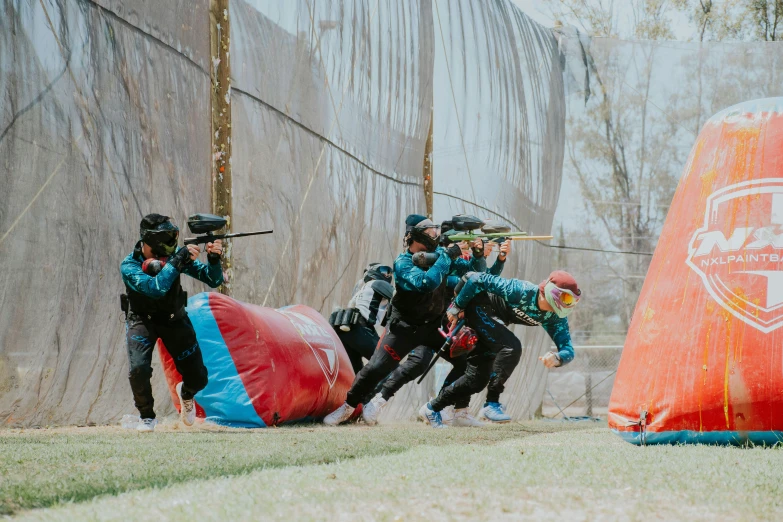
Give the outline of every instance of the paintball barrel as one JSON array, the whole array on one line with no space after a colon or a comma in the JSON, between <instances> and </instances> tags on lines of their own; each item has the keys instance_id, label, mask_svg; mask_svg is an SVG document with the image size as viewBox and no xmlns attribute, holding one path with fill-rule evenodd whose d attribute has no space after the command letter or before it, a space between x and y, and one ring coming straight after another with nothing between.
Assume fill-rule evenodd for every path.
<instances>
[{"instance_id":1,"label":"paintball barrel","mask_svg":"<svg viewBox=\"0 0 783 522\"><path fill-rule=\"evenodd\" d=\"M222 234L214 234L212 233L226 226L228 221L224 218L216 215L199 213L189 216L187 221L187 225L191 233L196 234L204 234L191 238L187 238L183 241L185 245L194 244L205 244L219 240L273 233L273 230L257 231L244 233Z\"/></svg>"},{"instance_id":2,"label":"paintball barrel","mask_svg":"<svg viewBox=\"0 0 783 522\"><path fill-rule=\"evenodd\" d=\"M494 221L490 222L485 222L471 215L457 215L452 218L453 228L461 233L450 235L449 239L454 242L465 241L472 241L478 238L500 242L504 241L508 239L515 240L541 240L552 239L554 236L530 236L525 232L518 231L513 233L510 227ZM475 230L480 230L479 234Z\"/></svg>"},{"instance_id":3,"label":"paintball barrel","mask_svg":"<svg viewBox=\"0 0 783 522\"><path fill-rule=\"evenodd\" d=\"M554 236L528 236L526 232L512 231L510 226L501 223L497 221L484 221L474 216L465 214L454 215L450 221L444 221L449 230L442 235L441 244L453 243L463 241L472 241L479 238L499 244L507 240L550 240ZM433 265L438 260L438 254L421 252L413 255L413 262L415 266L426 269ZM475 233L478 229L481 233Z\"/></svg>"}]
</instances>

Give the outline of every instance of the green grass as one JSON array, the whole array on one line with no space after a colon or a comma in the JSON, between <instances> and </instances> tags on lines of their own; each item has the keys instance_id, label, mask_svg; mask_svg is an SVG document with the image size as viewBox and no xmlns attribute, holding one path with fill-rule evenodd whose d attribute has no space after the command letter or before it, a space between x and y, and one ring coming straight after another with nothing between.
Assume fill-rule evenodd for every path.
<instances>
[{"instance_id":1,"label":"green grass","mask_svg":"<svg viewBox=\"0 0 783 522\"><path fill-rule=\"evenodd\" d=\"M699 446L638 448L623 442L604 427L587 424L522 423L480 429L432 430L421 425L327 428L282 428L250 433L157 433L148 437L95 428L73 433L29 432L13 435L0 433L0 496L6 511L49 505L54 507L17 513L22 520L249 520L268 518L291 520L444 520L593 519L782 520L783 512L783 450Z\"/></svg>"},{"instance_id":2,"label":"green grass","mask_svg":"<svg viewBox=\"0 0 783 522\"><path fill-rule=\"evenodd\" d=\"M255 470L326 463L349 459L403 452L420 445L428 446L467 443L490 443L560 428L551 424L513 424L497 429L477 431L455 430L445 433L435 430L409 427L375 429L364 427L328 428L316 425L304 427L255 430L182 431L169 429L150 434L141 434L116 428L75 428L48 430L0 431L0 514L8 514L24 509L45 507L64 502L79 502L101 495L111 495L143 488L162 487L191 480L245 474Z\"/></svg>"}]
</instances>

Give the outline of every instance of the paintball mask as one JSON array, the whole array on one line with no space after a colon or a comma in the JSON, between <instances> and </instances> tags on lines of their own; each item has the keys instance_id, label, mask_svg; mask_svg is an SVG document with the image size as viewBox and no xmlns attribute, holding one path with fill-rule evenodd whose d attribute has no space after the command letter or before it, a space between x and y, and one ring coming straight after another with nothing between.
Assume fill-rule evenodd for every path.
<instances>
[{"instance_id":1,"label":"paintball mask","mask_svg":"<svg viewBox=\"0 0 783 522\"><path fill-rule=\"evenodd\" d=\"M176 251L179 232L179 228L171 222L169 217L156 214L151 214L143 217L140 227L140 238L143 243L149 245L154 255L158 257L163 257L170 256Z\"/></svg>"},{"instance_id":2,"label":"paintball mask","mask_svg":"<svg viewBox=\"0 0 783 522\"><path fill-rule=\"evenodd\" d=\"M409 235L410 241L414 241L423 244L428 252L434 252L439 244L439 235L437 232L440 227L428 219L424 219L411 228ZM436 232L433 238L427 231L434 228Z\"/></svg>"},{"instance_id":3,"label":"paintball mask","mask_svg":"<svg viewBox=\"0 0 783 522\"><path fill-rule=\"evenodd\" d=\"M365 268L364 275L364 282L368 282L372 280L379 280L391 283L392 279L392 268L388 266L377 263L371 263Z\"/></svg>"},{"instance_id":4,"label":"paintball mask","mask_svg":"<svg viewBox=\"0 0 783 522\"><path fill-rule=\"evenodd\" d=\"M581 292L578 288L577 283L571 275L563 271L554 271L546 281L542 282L539 287L544 294L545 298L558 317L563 318L567 317L579 301L581 297Z\"/></svg>"}]
</instances>

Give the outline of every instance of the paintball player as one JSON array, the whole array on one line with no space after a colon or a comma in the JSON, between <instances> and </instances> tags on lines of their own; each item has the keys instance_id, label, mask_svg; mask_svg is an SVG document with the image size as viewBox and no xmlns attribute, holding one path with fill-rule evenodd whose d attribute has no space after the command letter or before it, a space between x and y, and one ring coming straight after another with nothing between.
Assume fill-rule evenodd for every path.
<instances>
[{"instance_id":1,"label":"paintball player","mask_svg":"<svg viewBox=\"0 0 783 522\"><path fill-rule=\"evenodd\" d=\"M127 293L123 305L126 316L126 338L129 361L129 378L135 404L142 420L136 429L143 432L153 432L157 423L153 408L154 402L151 385L153 347L159 338L163 341L183 379L176 387L181 406L180 418L186 426L193 425L195 418L194 395L206 386L208 377L194 329L186 313L187 295L180 284L180 275L184 273L214 288L224 283L220 260L222 253L222 243L219 239L206 245L208 265L197 260L200 250L198 244L177 248L179 230L168 217L158 214L148 214L142 220L140 226L140 238L131 254L122 261L120 269Z\"/></svg>"},{"instance_id":2,"label":"paintball player","mask_svg":"<svg viewBox=\"0 0 783 522\"><path fill-rule=\"evenodd\" d=\"M363 358L370 359L379 341L379 336L375 329L375 324L381 324L384 318L388 304L393 295L392 278L392 268L378 263L371 263L365 268L363 280L354 293L348 305L348 309L356 309L359 313L358 322L350 326L350 331L345 331L336 325L335 330L349 356L354 372L358 373L364 365Z\"/></svg>"},{"instance_id":3,"label":"paintball player","mask_svg":"<svg viewBox=\"0 0 783 522\"><path fill-rule=\"evenodd\" d=\"M454 325L460 317L465 319L466 324L475 330L478 337L478 346L467 355L467 364L464 375L440 391L438 397L421 407L419 415L435 428L444 426L441 411L447 406L454 404L490 385L482 415L492 421L495 413L505 414L499 400L505 383L518 362L521 351L521 341L504 325L514 323L529 326L541 325L553 340L557 349L539 358L546 368L550 368L566 364L575 358L567 318L582 296L575 279L565 271L555 271L539 285L518 279L505 279L487 274L470 273L447 312L448 320Z\"/></svg>"},{"instance_id":4,"label":"paintball player","mask_svg":"<svg viewBox=\"0 0 783 522\"><path fill-rule=\"evenodd\" d=\"M391 375L384 385L382 392L383 398L387 401L406 384L421 376L426 370L435 354L438 347L417 346ZM445 423L458 427L482 427L483 423L474 418L469 412L470 394L454 404L454 413L445 419ZM440 356L453 366L443 383L443 387L448 386L464 374L466 367L466 356L453 358L447 353ZM500 252L493 266L486 270L490 274L499 276L502 271L507 257L510 252L511 242L507 240L500 245ZM446 296L445 308L449 304L453 291L460 279L465 273L463 265L455 267L449 274L447 286L449 290ZM481 239L471 246L473 258L485 258L491 251L492 245L488 242L480 246ZM452 244L447 235L442 235L441 245L449 246ZM443 221L444 225L449 222Z\"/></svg>"},{"instance_id":5,"label":"paintball player","mask_svg":"<svg viewBox=\"0 0 783 522\"><path fill-rule=\"evenodd\" d=\"M483 271L485 267L483 256L470 262L460 258L461 251L456 244L446 249L438 246L439 235L438 226L424 216L413 214L406 219L405 251L398 256L394 264L394 276L396 291L391 303L388 325L369 362L359 371L347 396L346 402L324 419L325 424L336 425L348 420L356 408L376 386L379 382L397 368L401 360L417 346L439 347L443 341L438 331L447 303L447 275L458 266L462 266L466 271L472 268ZM368 424L375 424L380 409L387 403L382 391L363 407L363 417ZM413 259L414 254L425 252L436 253L438 258L433 265L426 269L415 265ZM384 388L391 379L387 379Z\"/></svg>"}]
</instances>

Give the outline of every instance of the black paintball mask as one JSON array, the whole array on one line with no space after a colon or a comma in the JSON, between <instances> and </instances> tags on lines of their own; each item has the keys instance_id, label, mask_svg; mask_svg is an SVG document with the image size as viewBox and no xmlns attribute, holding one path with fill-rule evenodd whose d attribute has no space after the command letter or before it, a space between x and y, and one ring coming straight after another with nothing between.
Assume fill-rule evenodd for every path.
<instances>
[{"instance_id":1,"label":"black paintball mask","mask_svg":"<svg viewBox=\"0 0 783 522\"><path fill-rule=\"evenodd\" d=\"M170 256L176 252L179 233L178 227L171 222L169 217L158 214L148 214L142 220L140 226L140 238L142 242L150 246L152 253L158 257L163 257Z\"/></svg>"},{"instance_id":2,"label":"black paintball mask","mask_svg":"<svg viewBox=\"0 0 783 522\"><path fill-rule=\"evenodd\" d=\"M364 275L364 282L368 282L372 280L378 280L390 283L392 282L392 267L378 263L371 263L365 268Z\"/></svg>"},{"instance_id":3,"label":"black paintball mask","mask_svg":"<svg viewBox=\"0 0 783 522\"><path fill-rule=\"evenodd\" d=\"M434 229L438 230L440 227L427 218L412 227L410 232L408 235L408 247L413 241L420 243L425 246L427 252L434 252L439 245L440 235L436 234L434 238L426 232L430 229Z\"/></svg>"}]
</instances>

